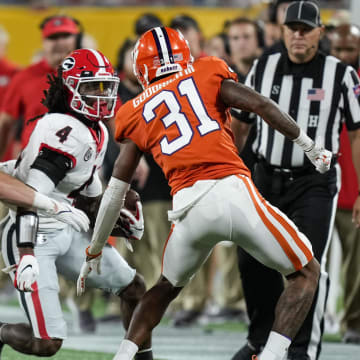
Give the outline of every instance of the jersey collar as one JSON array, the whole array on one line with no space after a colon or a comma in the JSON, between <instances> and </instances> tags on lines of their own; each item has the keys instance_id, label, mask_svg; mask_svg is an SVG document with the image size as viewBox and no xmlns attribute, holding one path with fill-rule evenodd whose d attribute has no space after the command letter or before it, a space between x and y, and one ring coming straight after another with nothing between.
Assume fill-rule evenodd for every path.
<instances>
[{"instance_id":1,"label":"jersey collar","mask_svg":"<svg viewBox=\"0 0 360 360\"><path fill-rule=\"evenodd\" d=\"M278 67L280 74L287 75L292 75L296 77L302 77L314 78L318 76L322 71L324 63L323 58L324 60L324 55L319 51L316 53L312 60L306 63L300 64L296 64L291 61L288 56L287 51L283 52L279 61Z\"/></svg>"}]
</instances>

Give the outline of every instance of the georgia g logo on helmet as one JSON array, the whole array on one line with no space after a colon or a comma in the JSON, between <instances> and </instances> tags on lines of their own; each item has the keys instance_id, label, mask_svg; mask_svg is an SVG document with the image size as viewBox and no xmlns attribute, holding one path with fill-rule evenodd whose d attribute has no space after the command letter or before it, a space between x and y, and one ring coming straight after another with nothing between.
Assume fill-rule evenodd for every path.
<instances>
[{"instance_id":1,"label":"georgia g logo on helmet","mask_svg":"<svg viewBox=\"0 0 360 360\"><path fill-rule=\"evenodd\" d=\"M62 63L62 70L64 71L68 71L72 69L74 67L75 63L75 59L73 57L69 57L65 59L64 60Z\"/></svg>"}]
</instances>

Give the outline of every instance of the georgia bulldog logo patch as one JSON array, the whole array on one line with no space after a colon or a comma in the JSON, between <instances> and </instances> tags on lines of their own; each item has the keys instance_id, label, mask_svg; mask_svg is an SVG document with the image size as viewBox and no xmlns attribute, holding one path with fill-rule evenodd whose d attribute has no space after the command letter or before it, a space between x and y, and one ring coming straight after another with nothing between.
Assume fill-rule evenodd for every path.
<instances>
[{"instance_id":1,"label":"georgia bulldog logo patch","mask_svg":"<svg viewBox=\"0 0 360 360\"><path fill-rule=\"evenodd\" d=\"M75 59L73 57L69 57L65 59L62 63L62 70L64 71L68 71L72 69L74 67L75 63Z\"/></svg>"},{"instance_id":2,"label":"georgia bulldog logo patch","mask_svg":"<svg viewBox=\"0 0 360 360\"><path fill-rule=\"evenodd\" d=\"M86 152L84 156L84 161L86 161L90 160L90 159L92 156L93 151L92 148L89 148Z\"/></svg>"}]
</instances>

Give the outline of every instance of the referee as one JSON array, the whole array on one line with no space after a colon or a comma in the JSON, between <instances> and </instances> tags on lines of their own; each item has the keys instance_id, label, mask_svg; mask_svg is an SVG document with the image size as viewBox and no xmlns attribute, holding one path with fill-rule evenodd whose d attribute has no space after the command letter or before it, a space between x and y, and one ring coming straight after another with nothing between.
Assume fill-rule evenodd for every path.
<instances>
[{"instance_id":1,"label":"referee","mask_svg":"<svg viewBox=\"0 0 360 360\"><path fill-rule=\"evenodd\" d=\"M255 62L246 80L246 84L276 102L286 112L290 114L312 139L321 137L324 147L336 154L339 148L339 134L344 121L347 127L352 145L353 158L358 180L360 176L360 109L359 102L360 88L358 76L353 68L345 65L332 56L327 56L319 51L319 42L323 32L318 5L310 1L297 1L290 4L287 11L283 28L284 50L270 55L264 55ZM264 197L284 212L311 241L315 256L321 265L321 272L318 288L310 312L289 349L288 360L316 360L320 353L323 328L323 319L329 283L328 275L325 269L326 257L333 228L338 195L340 187L340 167L335 163L327 174L319 174L313 169L299 147L268 126L261 118L256 117L256 136L252 148L258 159L253 174L254 182ZM259 353L266 342L274 319L275 307L284 286L282 275L262 265L243 250L238 248L239 266L250 323L247 343L234 355L233 360L248 360L254 352ZM251 113L241 112L236 115L235 123L251 122ZM354 204L355 215L359 216L360 196Z\"/></svg>"}]
</instances>

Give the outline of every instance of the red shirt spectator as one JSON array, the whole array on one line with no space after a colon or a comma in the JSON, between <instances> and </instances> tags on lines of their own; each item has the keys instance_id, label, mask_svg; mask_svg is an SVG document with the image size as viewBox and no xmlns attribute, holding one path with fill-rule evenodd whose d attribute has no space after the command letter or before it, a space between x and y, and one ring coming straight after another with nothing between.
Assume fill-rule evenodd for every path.
<instances>
[{"instance_id":1,"label":"red shirt spectator","mask_svg":"<svg viewBox=\"0 0 360 360\"><path fill-rule=\"evenodd\" d=\"M18 66L12 63L5 58L1 58L3 59L0 59L0 107L1 107L5 93L12 77L20 70Z\"/></svg>"},{"instance_id":2,"label":"red shirt spectator","mask_svg":"<svg viewBox=\"0 0 360 360\"><path fill-rule=\"evenodd\" d=\"M3 59L0 59L0 109L3 103L6 91L9 87L10 81L15 74L20 70L18 66L12 63L5 58L1 58ZM4 156L1 160L4 161L8 160L12 158L11 154L12 154L13 145L15 144L11 143Z\"/></svg>"},{"instance_id":3,"label":"red shirt spectator","mask_svg":"<svg viewBox=\"0 0 360 360\"><path fill-rule=\"evenodd\" d=\"M55 70L49 66L45 59L44 59L39 62L30 66L19 73L15 75L5 95L2 110L17 120L21 115L24 120L24 125L21 137L21 144L23 149L27 143L32 131L36 124L36 121L28 123L28 120L42 114L46 113L47 111L46 107L41 104L41 100L44 96L44 89L48 89L47 78L47 74L54 74Z\"/></svg>"},{"instance_id":4,"label":"red shirt spectator","mask_svg":"<svg viewBox=\"0 0 360 360\"><path fill-rule=\"evenodd\" d=\"M44 90L48 89L47 79L47 75L54 73L65 57L77 47L79 47L78 41L81 28L78 21L72 18L65 16L59 15L46 18L40 26L42 33L44 58L39 62L28 67L15 75L6 93L0 115L0 158L5 152L9 142L12 138L14 132L13 130L20 117L24 121L21 139L21 144L23 148L27 143L31 133L36 124L36 121L28 123L29 120L46 112L46 108L40 103L44 95Z\"/></svg>"},{"instance_id":5,"label":"red shirt spectator","mask_svg":"<svg viewBox=\"0 0 360 360\"><path fill-rule=\"evenodd\" d=\"M338 205L339 208L342 209L352 210L353 206L358 195L359 190L358 185L357 176L352 160L352 152L348 133L345 126L344 126L340 135L340 150L339 163L342 171L341 176L341 182L342 186L339 194Z\"/></svg>"}]
</instances>

